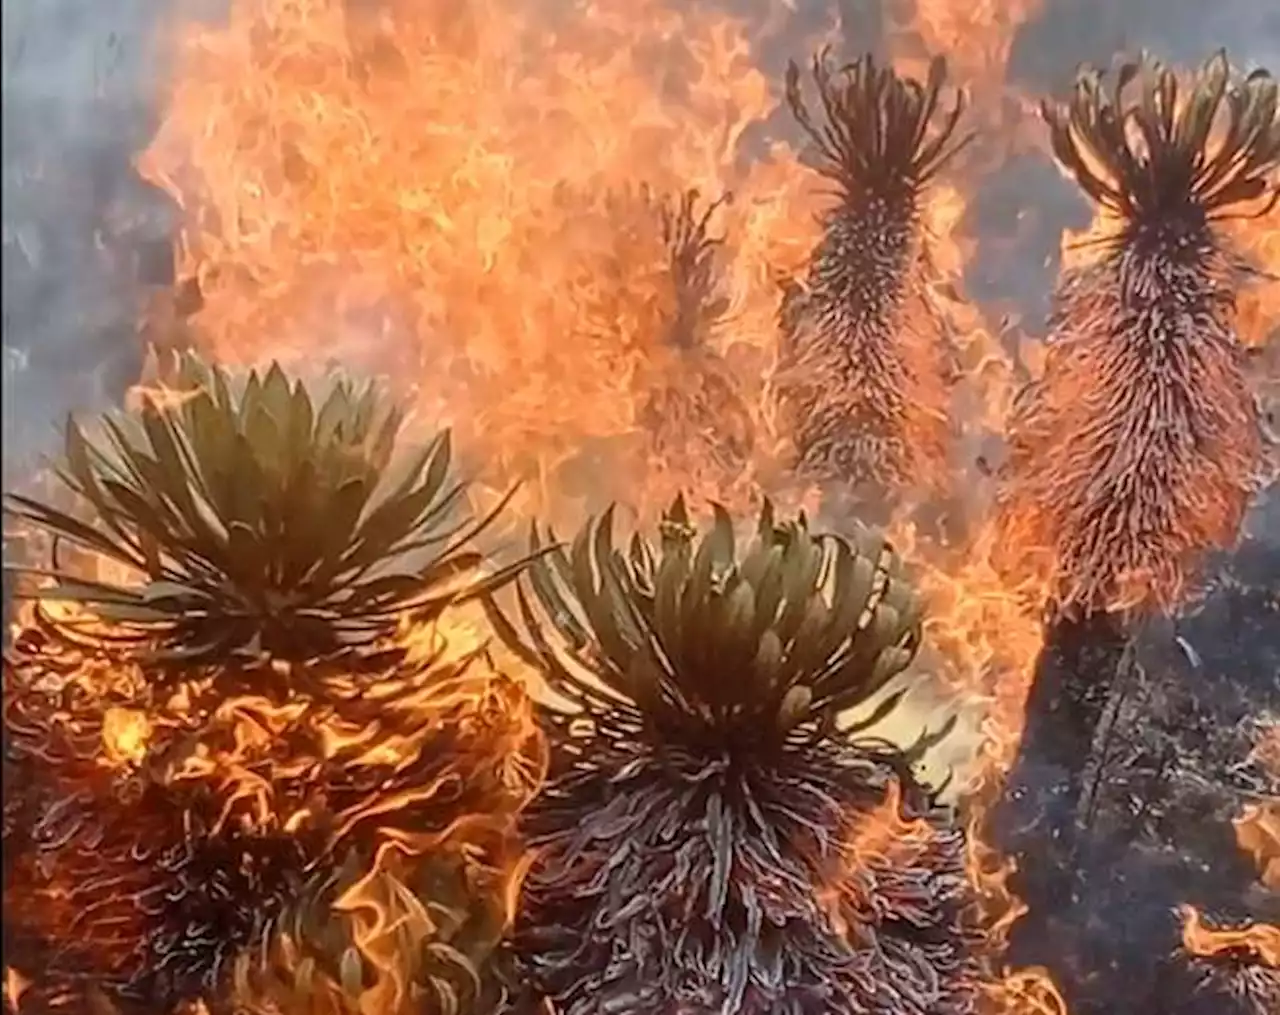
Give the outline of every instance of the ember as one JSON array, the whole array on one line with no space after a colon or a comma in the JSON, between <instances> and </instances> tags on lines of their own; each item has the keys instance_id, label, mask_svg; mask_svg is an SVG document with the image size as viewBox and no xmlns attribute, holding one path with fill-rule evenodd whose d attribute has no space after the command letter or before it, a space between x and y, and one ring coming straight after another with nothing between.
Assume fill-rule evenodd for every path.
<instances>
[{"instance_id":1,"label":"ember","mask_svg":"<svg viewBox=\"0 0 1280 1015\"><path fill-rule=\"evenodd\" d=\"M138 765L148 753L148 741L150 737L150 723L145 713L113 706L104 712L102 723L102 748L108 760L115 764Z\"/></svg>"}]
</instances>

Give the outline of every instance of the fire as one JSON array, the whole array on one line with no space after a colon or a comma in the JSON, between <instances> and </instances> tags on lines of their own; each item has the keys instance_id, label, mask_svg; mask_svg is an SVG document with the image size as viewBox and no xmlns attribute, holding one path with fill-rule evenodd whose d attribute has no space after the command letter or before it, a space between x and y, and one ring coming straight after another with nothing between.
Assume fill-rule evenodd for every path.
<instances>
[{"instance_id":1,"label":"fire","mask_svg":"<svg viewBox=\"0 0 1280 1015\"><path fill-rule=\"evenodd\" d=\"M185 25L177 35L177 71L163 128L138 165L181 202L188 218L179 271L198 282L201 308L181 324L190 339L223 362L317 365L321 357L394 377L415 399L424 422L454 427L466 459L495 488L524 481L512 514L569 524L609 499L652 512L683 486L695 501L751 499L755 483L779 498L813 501L770 469L775 428L764 407L775 350L780 279L799 275L816 237L821 188L788 144L755 140L780 98L747 41L754 29L735 17L665 0L580 0L550 15L521 0L235 0L225 25ZM942 523L909 510L890 527L929 601L928 642L943 681L984 705L983 745L962 778L971 805L969 874L981 894L991 953L997 956L1024 907L1007 886L1012 866L981 841L981 821L1018 744L1029 681L1041 646L1045 575L1011 576L997 565L998 537L988 518L989 481L981 461L1040 351L1022 347L963 296L963 275L977 244L966 232L967 196L986 151L934 188L923 216L939 276L935 297L960 354L958 455L928 486L943 491ZM496 732L504 757L494 777L515 798L539 782L541 761L520 686L490 672L480 620L459 612L441 628L406 628L416 662L482 664L431 691L379 684L362 690L371 704L388 703L390 734L371 718L348 722L299 702L232 694L202 719L218 731L170 763L167 779L216 783L225 805L221 822L302 835L326 803L305 792L277 795L278 779L305 786L319 765L341 767L355 782L407 766L425 747L429 718L462 711L469 732ZM384 828L375 864L334 903L353 932L337 978L362 982L361 1012L394 1012L407 1002L417 954L440 922L405 886L414 862L468 822L424 836ZM1005 84L1015 32L1044 2L917 0L911 40L896 35L889 50L907 68L946 53L957 83L970 89L982 128L1010 150L1028 137L1027 100ZM660 344L654 323L669 303L662 244L625 198L644 186L665 197L693 190L716 207L725 325L712 339L716 385L689 378L685 360ZM134 766L191 731L189 713L202 688L186 686L148 711L105 706L94 744L113 766ZM666 405L700 405L717 424L755 435L755 455L731 479L711 461L672 461L650 431ZM1266 275L1241 299L1240 330L1246 345L1262 351L1280 319L1280 211L1229 227ZM850 857L906 858L929 845L929 825L902 818L898 786L850 838ZM1065 1015L1066 1005L1045 970L1009 971L986 988L991 1013ZM1184 945L1194 955L1246 954L1280 962L1277 927L1214 930L1184 907ZM1280 810L1257 804L1235 820L1239 846L1256 859L1264 885L1280 884ZM266 997L280 1010L320 1010L337 987L262 983L241 964L237 1000L251 1006ZM344 815L342 830L455 789L445 776ZM502 844L493 846L508 920L530 857ZM60 661L59 679L80 667L103 703L125 675L73 658ZM27 982L9 968L5 994L13 1007ZM285 936L277 965L295 969L302 961ZM460 878L492 876L464 856ZM665 385L674 396L654 409L648 393ZM796 5L784 0L768 18L778 25ZM301 737L310 749L285 750L285 740ZM141 387L133 398L170 397Z\"/></svg>"},{"instance_id":2,"label":"fire","mask_svg":"<svg viewBox=\"0 0 1280 1015\"><path fill-rule=\"evenodd\" d=\"M666 503L668 490L646 486L634 467L644 388L663 359L643 324L660 298L653 245L619 242L618 195L647 184L659 193L732 194L716 218L725 245L727 325L721 340L751 406L767 404L750 386L767 374L775 347L778 278L798 274L817 236L812 214L822 207L821 183L778 141L765 158L741 166L738 142L778 106L778 88L755 65L743 23L727 15L644 2L583 4L549 25L512 0L459 4L386 2L375 18L329 0L239 0L226 27L185 29L167 120L140 168L179 197L189 217L183 268L200 280L204 306L194 319L196 338L227 361L326 354L396 373L415 389L426 418L452 423L488 482L529 481L515 514L546 513L569 524L574 501L621 499L644 510ZM957 684L1017 696L1039 647L1025 589L1010 589L988 564L991 536L966 516L959 544L937 551L907 523L897 537L923 565L934 591L933 632L964 655L948 662ZM958 292L973 241L961 234L966 200L957 184L939 185L926 211L948 322L962 351L964 450L976 458L985 437L998 432L1018 377L1002 338ZM1037 9L1029 2L996 12L989 4L960 18L946 5L921 5L919 31L933 51L964 54L961 84L1002 78L1014 29ZM982 479L966 467L936 485L961 490ZM761 419L759 462L767 472L769 419ZM734 499L734 491L702 486L693 498ZM1025 633L1010 650L1009 622ZM1001 719L1002 740L1017 737Z\"/></svg>"},{"instance_id":3,"label":"fire","mask_svg":"<svg viewBox=\"0 0 1280 1015\"><path fill-rule=\"evenodd\" d=\"M1007 1012L1011 1015L1067 1015L1068 1005L1056 987L1048 970L1038 967L1030 968L1009 973L987 993L996 1011Z\"/></svg>"},{"instance_id":4,"label":"fire","mask_svg":"<svg viewBox=\"0 0 1280 1015\"><path fill-rule=\"evenodd\" d=\"M974 173L994 171L1010 157L1028 152L1045 152L1046 145L1034 112L1038 96L1028 94L1010 80L1009 67L1018 30L1040 16L1046 6L1045 0L978 0L972 3L959 3L954 0L915 0L912 20L896 24L889 45L899 64L918 68L929 54L944 53L955 81L967 89L972 100L971 119L980 132L969 158Z\"/></svg>"},{"instance_id":5,"label":"fire","mask_svg":"<svg viewBox=\"0 0 1280 1015\"><path fill-rule=\"evenodd\" d=\"M1263 924L1253 924L1231 929L1215 929L1207 925L1202 915L1191 906L1178 907L1183 923L1182 939L1184 947L1190 954L1205 957L1212 957L1230 954L1241 954L1271 966L1280 967L1280 927Z\"/></svg>"},{"instance_id":6,"label":"fire","mask_svg":"<svg viewBox=\"0 0 1280 1015\"><path fill-rule=\"evenodd\" d=\"M5 968L4 994L7 1008L12 1011L17 1011L22 997L29 985L29 981L20 973L12 967Z\"/></svg>"},{"instance_id":7,"label":"fire","mask_svg":"<svg viewBox=\"0 0 1280 1015\"><path fill-rule=\"evenodd\" d=\"M454 425L461 449L494 485L524 480L514 515L547 514L564 526L603 501L620 498L643 512L664 505L673 485L691 486L694 501L743 497L689 464L682 476L654 467L644 433L644 393L671 353L654 347L651 320L662 299L660 250L618 215L618 198L645 184L661 195L695 189L709 201L731 194L714 219L722 238L726 326L716 338L747 406L760 408L775 352L780 279L799 275L816 239L822 186L788 146L776 141L755 161L741 158L743 137L775 111L780 89L757 68L744 23L727 15L654 0L583 2L548 20L513 0L387 0L374 13L336 0L236 0L226 25L184 27L166 122L139 167L178 198L188 217L180 271L198 280L203 304L190 322L193 340L226 361L334 359L393 375L412 391L427 421ZM1012 586L991 564L995 538L982 518L985 477L965 464L929 485L957 492L949 521L956 533L944 546L908 518L896 523L893 539L915 563L931 606L930 635L948 682L987 701L986 749L970 780L990 794L1016 746L1027 685L1041 642L1038 586ZM960 353L963 458L972 462L1001 426L1021 370L1007 350L1007 338L959 294L974 242L963 233L966 201L961 181L941 181L924 214L939 272L938 301ZM1035 1L1014 5L919 4L917 32L928 51L948 53L961 79L989 109L997 106L1015 28L1038 9ZM1008 869L973 863L1000 939L1019 912L1004 884ZM758 453L749 468L768 487L773 421L753 407ZM1009 998L1052 997L1048 981L1029 971L1008 982ZM775 496L808 499L783 481Z\"/></svg>"},{"instance_id":8,"label":"fire","mask_svg":"<svg viewBox=\"0 0 1280 1015\"><path fill-rule=\"evenodd\" d=\"M429 629L406 626L402 636L412 645L408 668L378 681L313 674L351 703L336 709L297 695L282 703L254 693L214 695L197 679L152 698L148 711L111 705L118 698L136 699L147 681L70 647L42 641L29 608L17 649L37 661L34 667L6 658L6 724L16 741L39 745L85 814L63 816L61 833L74 845L77 824L99 823L100 845L88 853L53 850L38 869L18 876L28 887L5 895L16 920L57 940L85 940L115 962L133 942L103 935L115 923L150 932L133 909L157 892L157 876L145 860L152 849L173 848L172 818L157 814L145 829L122 828L111 812L150 787L180 800L186 787L210 789L222 809L204 833L266 841L286 835L313 842L319 834L336 846L371 830L379 845L369 864L332 902L334 921L344 922L352 939L336 981L314 967L287 932L268 939L270 967L258 968L259 951L252 948L235 960L234 995L245 1011L304 1011L395 1012L405 1010L424 975L423 957L445 947L455 929L443 911L429 913L408 886L424 864L446 865L436 876L492 886L495 928L504 925L528 859L509 836L506 800L515 808L541 780L542 758L526 695L484 661L476 617L462 610ZM491 796L472 816L463 810L446 824L398 819L406 814L448 816L461 778L473 781L466 792ZM433 742L442 728L450 730L450 750L479 764L477 771L461 776ZM104 761L136 770L145 757L149 764L132 778L105 784L91 773ZM110 899L87 906L82 887L109 877L117 887ZM6 985L11 1000L27 987L25 976L11 968ZM74 716L56 706L69 693L82 701ZM358 997L360 1008L348 1009L341 988ZM107 927L85 917L102 909ZM281 968L298 971L292 980L273 974Z\"/></svg>"},{"instance_id":9,"label":"fire","mask_svg":"<svg viewBox=\"0 0 1280 1015\"><path fill-rule=\"evenodd\" d=\"M778 88L758 67L747 24L731 16L659 0L596 0L547 17L514 0L393 0L370 6L330 0L237 0L225 25L184 27L167 120L139 167L181 200L188 217L180 270L198 280L203 305L190 321L192 339L224 361L315 361L317 354L392 375L414 394L424 420L454 425L467 458L494 486L525 480L513 514L570 522L615 497L643 512L664 504L675 485L693 486L694 500L746 498L746 482L726 487L715 470L684 462L674 476L647 434L645 393L659 380L681 377L680 360L655 344L653 321L666 299L661 246L619 210L642 184L665 196L696 189L708 202L729 197L717 211L727 324L714 339L758 439L748 479L787 484L769 471L772 424L762 409L774 352L779 279L797 275L814 243L821 190L790 146L774 140L755 161L742 152L778 105ZM891 537L914 565L930 605L929 636L942 677L986 703L985 744L965 786L977 801L973 829L1017 746L1027 685L1043 639L1039 610L1047 591L1042 574L1014 579L995 565L998 539L987 521L987 478L974 462L1000 433L1018 385L1035 369L1036 349L1012 350L1012 339L963 297L962 277L975 245L964 229L973 165L936 187L924 216L939 271L938 300L961 353L960 456L934 486L950 492L944 537L910 514L893 522ZM947 54L959 84L971 89L981 121L1021 140L1027 101L1005 85L1015 31L1044 5L918 1L910 41L897 36L890 51L909 67L926 52ZM1280 319L1280 211L1228 226L1264 275L1242 296L1239 323L1244 344L1262 351ZM265 749L288 716L240 699L223 707L236 737L225 755L187 760L229 774L254 821L268 817L262 787L238 756ZM1022 905L1007 890L1008 864L975 841L970 872L986 894L992 942L1003 942ZM326 758L349 757L356 768L386 764L415 744L362 739L369 731L330 723L317 731ZM1257 859L1263 882L1276 885L1280 817L1260 804L1236 819L1238 842ZM114 761L135 763L147 753L158 719L117 709L103 721L103 750ZM1007 975L995 1004L1013 1012L1063 1012L1066 1007L1044 974L1033 970ZM343 900L353 914L368 914L364 950L382 949L394 883L370 879ZM447 633L412 631L430 657L442 637L462 655L480 649L480 625L458 619ZM1197 916L1186 934L1200 948L1215 935ZM513 750L512 785L528 779L527 756ZM301 808L272 820L304 825L309 813ZM405 843L387 845L386 868L394 869ZM812 491L784 489L769 492L803 501Z\"/></svg>"},{"instance_id":10,"label":"fire","mask_svg":"<svg viewBox=\"0 0 1280 1015\"><path fill-rule=\"evenodd\" d=\"M861 817L849 831L843 846L843 861L849 869L840 871L834 882L837 888L820 887L817 893L838 932L846 935L856 932L846 914L850 913L874 923L870 890L875 880L870 872L878 865L890 868L903 864L914 865L928 850L934 833L927 820L904 814L902 789L897 780L889 781L883 802Z\"/></svg>"},{"instance_id":11,"label":"fire","mask_svg":"<svg viewBox=\"0 0 1280 1015\"><path fill-rule=\"evenodd\" d=\"M1036 578L1014 585L996 566L996 533L984 523L977 523L973 536L954 547L930 545L912 523L899 523L889 530L892 540L906 558L916 562L918 583L931 608L925 622L929 643L937 649L943 675L958 689L980 694L991 702L989 729L993 753L1007 765L1021 731L1022 713L1031 670L1044 642L1039 612L1047 588Z\"/></svg>"},{"instance_id":12,"label":"fire","mask_svg":"<svg viewBox=\"0 0 1280 1015\"><path fill-rule=\"evenodd\" d=\"M1222 928L1211 926L1200 912L1191 906L1181 906L1178 911L1182 921L1182 942L1187 954L1205 959L1228 958L1280 969L1280 926L1264 923L1254 923ZM1260 883L1270 891L1280 890L1280 802L1268 801L1245 806L1233 822L1238 845L1257 865ZM1280 773L1280 724L1268 720L1262 724L1251 758L1258 761L1269 772Z\"/></svg>"},{"instance_id":13,"label":"fire","mask_svg":"<svg viewBox=\"0 0 1280 1015\"><path fill-rule=\"evenodd\" d=\"M1269 345L1273 347L1280 336L1276 330L1280 325L1280 208L1272 207L1261 214L1228 223L1229 233L1239 244L1242 253L1255 273L1250 285L1243 292L1238 305L1238 329L1244 345L1260 351ZM1280 384L1280 371L1272 371L1260 378L1263 383Z\"/></svg>"},{"instance_id":14,"label":"fire","mask_svg":"<svg viewBox=\"0 0 1280 1015\"><path fill-rule=\"evenodd\" d=\"M1044 0L1018 0L1012 3L989 0L960 5L949 0L917 0L914 26L927 50L946 53L959 76L981 91L1003 88L1016 31L1040 12Z\"/></svg>"},{"instance_id":15,"label":"fire","mask_svg":"<svg viewBox=\"0 0 1280 1015\"><path fill-rule=\"evenodd\" d=\"M1263 802L1247 805L1232 822L1240 849L1252 857L1259 872L1259 881L1269 889L1280 890L1280 801L1268 800ZM1257 736L1248 760L1256 763L1269 775L1280 776L1280 720L1266 715L1258 724Z\"/></svg>"},{"instance_id":16,"label":"fire","mask_svg":"<svg viewBox=\"0 0 1280 1015\"><path fill-rule=\"evenodd\" d=\"M1259 880L1270 889L1280 890L1280 803L1272 802L1267 804L1252 804L1245 807L1240 815L1233 820L1237 841L1241 849L1253 858L1259 871Z\"/></svg>"},{"instance_id":17,"label":"fire","mask_svg":"<svg viewBox=\"0 0 1280 1015\"><path fill-rule=\"evenodd\" d=\"M465 4L394 0L370 15L337 0L239 0L226 27L187 29L180 40L180 72L164 127L140 167L182 200L190 218L183 269L199 279L204 305L194 320L198 340L226 360L301 359L324 347L327 356L404 378L432 422L454 423L463 445L491 477L530 480L529 509L544 506L549 488L615 497L591 456L628 454L637 439L644 368L654 355L645 310L662 299L654 256L620 246L616 197L643 184L664 195L695 189L712 200L732 192L722 227L734 256L726 290L733 342L751 360L766 354L774 292L761 293L773 243L763 239L780 220L776 173L737 170L738 141L776 104L765 78L753 67L740 22L645 2L605 0L550 20L533 17L525 4L496 0Z\"/></svg>"},{"instance_id":18,"label":"fire","mask_svg":"<svg viewBox=\"0 0 1280 1015\"><path fill-rule=\"evenodd\" d=\"M329 0L239 0L226 27L185 29L166 122L140 168L180 198L189 216L183 268L200 280L204 306L194 319L197 340L231 361L325 354L396 373L415 388L426 418L454 423L489 482L518 477L533 481L519 509L564 515L576 496L664 504L666 497L631 482L642 389L662 357L642 324L656 300L656 254L641 243L618 247L617 195L645 183L660 193L732 194L717 220L725 241L727 317L723 342L747 389L767 372L776 333L777 277L797 273L817 237L811 214L822 206L819 182L781 142L744 169L738 143L778 105L777 87L755 67L744 24L729 16L619 0L583 5L548 25L511 0L459 4L390 2L374 17ZM1000 337L956 291L973 242L960 234L966 200L957 185L939 186L925 214L947 296L946 314L964 352L966 452L998 430L1017 379ZM958 20L947 5L922 5L919 29L933 51L963 52L966 81L1002 77L1014 28L1036 10L1030 2L996 12L988 4ZM1019 600L985 566L987 537L973 525L937 580L952 601L971 587L955 568L978 570L978 598ZM948 620L944 606L935 625L956 632L955 642L996 641L999 623ZM1028 643L1010 665L1024 668L1035 656ZM961 487L974 479L966 471L946 485ZM966 659L963 679L978 672Z\"/></svg>"},{"instance_id":19,"label":"fire","mask_svg":"<svg viewBox=\"0 0 1280 1015\"><path fill-rule=\"evenodd\" d=\"M108 760L114 764L139 764L146 755L151 731L151 724L145 713L125 708L112 707L107 709L103 716L102 731L103 750Z\"/></svg>"}]
</instances>

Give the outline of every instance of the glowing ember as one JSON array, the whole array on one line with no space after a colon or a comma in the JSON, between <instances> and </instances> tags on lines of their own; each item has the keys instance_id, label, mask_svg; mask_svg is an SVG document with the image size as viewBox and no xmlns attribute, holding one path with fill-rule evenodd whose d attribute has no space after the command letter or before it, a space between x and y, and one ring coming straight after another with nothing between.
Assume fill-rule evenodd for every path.
<instances>
[{"instance_id":1,"label":"glowing ember","mask_svg":"<svg viewBox=\"0 0 1280 1015\"><path fill-rule=\"evenodd\" d=\"M109 761L116 764L139 764L146 755L151 733L151 724L145 713L129 709L114 707L107 709L103 716L102 729L103 749Z\"/></svg>"},{"instance_id":2,"label":"glowing ember","mask_svg":"<svg viewBox=\"0 0 1280 1015\"><path fill-rule=\"evenodd\" d=\"M4 994L7 1006L14 1011L18 1010L20 1001L28 986L28 981L16 970L11 967L5 967Z\"/></svg>"}]
</instances>

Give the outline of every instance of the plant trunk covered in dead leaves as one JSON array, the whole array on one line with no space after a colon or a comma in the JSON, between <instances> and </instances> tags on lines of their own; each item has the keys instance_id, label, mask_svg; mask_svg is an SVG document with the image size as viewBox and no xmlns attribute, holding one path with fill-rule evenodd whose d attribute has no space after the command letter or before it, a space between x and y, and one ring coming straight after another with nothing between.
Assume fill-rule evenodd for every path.
<instances>
[{"instance_id":1,"label":"plant trunk covered in dead leaves","mask_svg":"<svg viewBox=\"0 0 1280 1015\"><path fill-rule=\"evenodd\" d=\"M1191 87L1179 89L1174 72L1154 62L1124 67L1111 91L1095 71L1081 72L1073 99L1044 107L1057 159L1113 221L1084 264L1066 270L1057 289L1045 374L1019 394L1009 425L1010 449L1003 493L1004 542L1014 567L1048 568L1062 610L1170 608L1179 602L1195 564L1206 551L1232 544L1262 466L1262 437L1256 400L1246 380L1245 353L1234 331L1235 302L1243 268L1216 220L1228 214L1250 213L1275 199L1280 146L1275 83L1261 72L1235 80L1223 55L1206 64Z\"/></svg>"},{"instance_id":2,"label":"plant trunk covered in dead leaves","mask_svg":"<svg viewBox=\"0 0 1280 1015\"><path fill-rule=\"evenodd\" d=\"M587 270L593 279L592 298L584 317L591 336L601 336L618 357L617 369L627 375L638 470L631 478L631 487L647 491L641 503L659 508L682 491L731 502L747 497L757 424L743 382L726 352L732 332L725 324L730 302L724 280L723 242L714 225L730 198L707 201L694 189L673 196L645 187L611 193L600 210L591 202L584 203L583 218L600 217L604 256L593 259Z\"/></svg>"},{"instance_id":3,"label":"plant trunk covered in dead leaves","mask_svg":"<svg viewBox=\"0 0 1280 1015\"><path fill-rule=\"evenodd\" d=\"M1232 911L1234 887L1254 880L1236 854L1221 788L1210 792L1194 746L1177 738L1204 705L1189 689L1214 697L1202 674L1183 673L1186 689L1163 686L1178 667L1145 663L1142 617L1179 608L1206 553L1234 543L1263 461L1259 415L1246 381L1245 354L1234 331L1236 295L1245 273L1219 222L1224 216L1257 212L1274 199L1280 146L1275 84L1263 73L1235 79L1219 54L1184 88L1171 70L1149 60L1123 66L1113 86L1094 70L1081 71L1072 99L1043 107L1057 159L1104 214L1103 229L1058 283L1044 374L1019 394L1009 424L1010 452L1001 492L1002 544L1010 570L1042 573L1051 581L1053 619L1027 705L1027 722L1005 803L995 816L998 843L1020 861L1015 887L1030 909L1013 931L1012 961L1050 966L1076 1014L1134 1009L1176 1013L1233 1011L1215 987L1232 983L1232 962L1201 969L1206 985L1193 991L1186 960L1178 957L1175 906L1186 901ZM1220 730L1205 724L1192 739L1212 749L1214 766L1232 762L1218 751L1238 715ZM1237 964L1244 983L1259 979L1248 961Z\"/></svg>"},{"instance_id":4,"label":"plant trunk covered in dead leaves","mask_svg":"<svg viewBox=\"0 0 1280 1015\"><path fill-rule=\"evenodd\" d=\"M512 939L521 982L565 1015L621 1011L641 1015L730 1010L740 1015L940 1015L972 1011L975 942L965 916L964 837L909 774L911 754L857 741L857 728L841 720L845 711L884 692L878 718L893 710L906 690L898 685L920 637L919 607L889 547L868 531L851 540L808 533L804 521L775 524L767 507L754 541L739 558L729 517L722 512L701 539L679 502L662 523L659 547L637 536L626 553L613 547L611 514L589 524L568 552L557 551L535 563L519 593L518 624L495 610L495 625L567 702L542 713L553 751L549 781L523 822L535 856Z\"/></svg>"},{"instance_id":5,"label":"plant trunk covered in dead leaves","mask_svg":"<svg viewBox=\"0 0 1280 1015\"><path fill-rule=\"evenodd\" d=\"M700 205L697 192L687 192L677 201L668 201L658 210L662 239L669 258L668 287L663 304L663 328L648 365L636 378L643 393L639 419L651 439L649 458L654 473L648 483L667 481L673 490L690 489L727 500L747 477L755 439L755 421L743 393L743 380L736 375L718 345L728 300L723 291L721 256L723 241L712 233L711 220L722 202ZM650 484L649 497L663 504L666 499Z\"/></svg>"},{"instance_id":6,"label":"plant trunk covered in dead leaves","mask_svg":"<svg viewBox=\"0 0 1280 1015\"><path fill-rule=\"evenodd\" d=\"M165 1014L201 1000L216 1010L265 1015L482 1013L498 1001L485 969L507 922L511 883L521 859L513 819L540 780L541 750L522 689L490 669L486 656L469 643L454 644L449 612L515 573L485 574L467 541L486 524L457 517L464 487L450 482L447 434L416 453L398 454L402 411L377 391L337 379L322 402L277 367L242 379L185 358L168 387L86 429L71 423L59 476L82 500L83 515L28 496L10 498L12 517L83 550L86 562L131 567L121 579L74 572L59 554L49 587L25 590L38 601L5 660L6 781L6 842L5 925L9 962L29 982L28 997L48 1010L81 1013L93 997L137 1015Z\"/></svg>"},{"instance_id":7,"label":"plant trunk covered in dead leaves","mask_svg":"<svg viewBox=\"0 0 1280 1015\"><path fill-rule=\"evenodd\" d=\"M811 256L807 278L790 286L782 308L780 361L775 381L781 426L793 446L796 467L813 480L881 495L940 476L950 450L949 405L954 368L951 349L928 287L937 279L929 259L922 214L925 188L950 157L968 140L954 134L965 100L961 94L948 111L938 114L945 74L942 60L934 61L926 83L903 78L867 57L833 72L824 53L815 60L813 72L822 109L822 120L812 118L802 98L799 69L793 64L788 75L788 99L797 121L819 148L820 172L834 183L837 202L826 214L824 235Z\"/></svg>"}]
</instances>

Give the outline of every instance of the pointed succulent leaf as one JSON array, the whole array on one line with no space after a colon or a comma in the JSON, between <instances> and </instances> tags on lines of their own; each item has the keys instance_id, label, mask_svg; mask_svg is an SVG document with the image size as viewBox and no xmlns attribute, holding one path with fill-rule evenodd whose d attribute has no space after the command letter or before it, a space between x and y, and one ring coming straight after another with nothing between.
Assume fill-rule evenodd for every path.
<instances>
[{"instance_id":1,"label":"pointed succulent leaf","mask_svg":"<svg viewBox=\"0 0 1280 1015\"><path fill-rule=\"evenodd\" d=\"M448 483L451 449L444 433L420 449L406 450L401 434L405 413L377 386L331 377L319 397L276 364L241 377L183 354L167 377L168 388L143 397L138 408L106 414L90 430L74 419L67 422L64 454L56 472L84 509L73 514L21 495L5 499L7 513L150 577L146 631L133 640L144 658L215 662L213 654L270 652L311 657L344 650L354 638L362 644L395 638L406 611L440 608L457 596L491 591L499 580L478 570L479 559L468 547L509 500L469 524L454 518L465 487ZM78 586L76 598L91 611L120 604L121 592ZM116 608L114 624L141 623L139 614L127 618ZM497 572L505 582L519 567ZM192 613L194 602L210 605Z\"/></svg>"},{"instance_id":2,"label":"pointed succulent leaf","mask_svg":"<svg viewBox=\"0 0 1280 1015\"><path fill-rule=\"evenodd\" d=\"M675 502L659 527L659 541L624 555L613 548L614 512L590 521L575 539L563 583L548 582L549 566L536 564L519 585L519 622L504 616L497 633L526 659L535 661L552 687L573 701L589 700L592 686L607 687L619 701L627 701L657 739L679 739L680 746L784 735L801 726L816 731L831 724L828 713L866 702L909 665L919 641L920 610L882 537L858 530L850 537L810 534L802 521L775 522L769 507L741 555L733 520L720 508L700 535L690 522L684 501ZM564 623L568 616L582 616L585 625Z\"/></svg>"}]
</instances>

